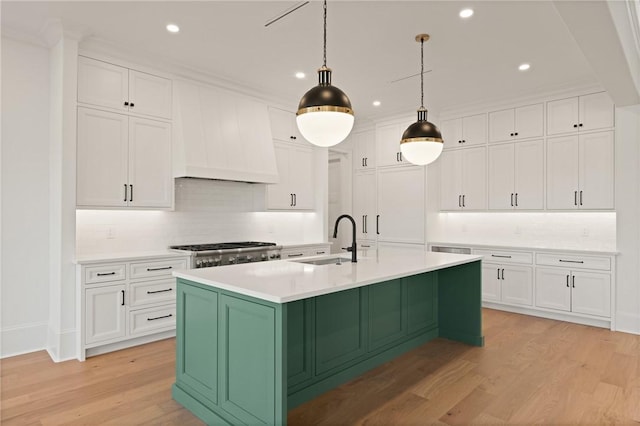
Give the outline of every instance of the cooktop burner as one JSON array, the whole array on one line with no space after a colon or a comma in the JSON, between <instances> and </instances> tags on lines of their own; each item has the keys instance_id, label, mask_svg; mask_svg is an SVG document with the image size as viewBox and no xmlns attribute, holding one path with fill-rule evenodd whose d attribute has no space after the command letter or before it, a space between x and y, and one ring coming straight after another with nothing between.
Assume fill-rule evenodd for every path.
<instances>
[{"instance_id":1,"label":"cooktop burner","mask_svg":"<svg viewBox=\"0 0 640 426\"><path fill-rule=\"evenodd\" d=\"M225 250L230 249L249 248L266 247L275 246L275 243L267 242L260 242L249 241L245 242L236 242L218 243L202 244L186 245L170 246L171 249L191 251Z\"/></svg>"}]
</instances>

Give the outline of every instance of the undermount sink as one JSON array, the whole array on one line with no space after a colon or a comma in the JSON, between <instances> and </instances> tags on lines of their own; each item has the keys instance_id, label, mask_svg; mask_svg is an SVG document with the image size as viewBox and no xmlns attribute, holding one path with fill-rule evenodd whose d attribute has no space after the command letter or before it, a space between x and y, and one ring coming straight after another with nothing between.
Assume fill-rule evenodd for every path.
<instances>
[{"instance_id":1,"label":"undermount sink","mask_svg":"<svg viewBox=\"0 0 640 426\"><path fill-rule=\"evenodd\" d=\"M336 264L336 265L344 263L350 263L351 261L350 259L339 257L333 257L331 258L327 258L311 260L305 260L307 261L301 260L295 261L293 262L315 265L325 265Z\"/></svg>"}]
</instances>

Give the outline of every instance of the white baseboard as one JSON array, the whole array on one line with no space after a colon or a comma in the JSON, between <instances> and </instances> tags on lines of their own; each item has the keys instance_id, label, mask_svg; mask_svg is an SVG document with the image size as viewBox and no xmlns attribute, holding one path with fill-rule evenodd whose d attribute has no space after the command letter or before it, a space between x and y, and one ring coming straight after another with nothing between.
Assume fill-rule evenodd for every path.
<instances>
[{"instance_id":1,"label":"white baseboard","mask_svg":"<svg viewBox=\"0 0 640 426\"><path fill-rule=\"evenodd\" d=\"M640 335L640 314L634 313L621 312L617 312L616 317L616 331L617 331Z\"/></svg>"},{"instance_id":2,"label":"white baseboard","mask_svg":"<svg viewBox=\"0 0 640 426\"><path fill-rule=\"evenodd\" d=\"M523 307L483 301L481 306L488 308L522 314L557 320L610 329L611 323L609 319L599 319L582 316L561 313L543 309Z\"/></svg>"},{"instance_id":3,"label":"white baseboard","mask_svg":"<svg viewBox=\"0 0 640 426\"><path fill-rule=\"evenodd\" d=\"M47 345L46 349L49 355L54 362L61 362L77 358L76 357L76 350L75 346L76 342L76 329L70 329L64 330L58 333L48 327L47 340Z\"/></svg>"},{"instance_id":4,"label":"white baseboard","mask_svg":"<svg viewBox=\"0 0 640 426\"><path fill-rule=\"evenodd\" d=\"M0 339L1 345L0 358L5 358L37 351L44 350L46 345L48 322L38 322L2 328L0 331Z\"/></svg>"}]
</instances>

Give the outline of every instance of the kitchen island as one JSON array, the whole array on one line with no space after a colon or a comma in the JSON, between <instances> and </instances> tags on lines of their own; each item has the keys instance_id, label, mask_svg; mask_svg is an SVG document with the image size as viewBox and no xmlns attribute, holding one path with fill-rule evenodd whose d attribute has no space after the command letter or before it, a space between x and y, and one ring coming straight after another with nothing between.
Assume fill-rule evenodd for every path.
<instances>
[{"instance_id":1,"label":"kitchen island","mask_svg":"<svg viewBox=\"0 0 640 426\"><path fill-rule=\"evenodd\" d=\"M481 325L481 256L436 253L388 248L382 250L363 252L357 263L351 263L346 255L341 264L318 265L304 262L322 260L329 257L255 263L173 272L177 279L177 335L176 382L172 387L173 398L209 424L286 424L288 410L437 337L460 341L471 345L482 346L484 342Z\"/></svg>"}]
</instances>

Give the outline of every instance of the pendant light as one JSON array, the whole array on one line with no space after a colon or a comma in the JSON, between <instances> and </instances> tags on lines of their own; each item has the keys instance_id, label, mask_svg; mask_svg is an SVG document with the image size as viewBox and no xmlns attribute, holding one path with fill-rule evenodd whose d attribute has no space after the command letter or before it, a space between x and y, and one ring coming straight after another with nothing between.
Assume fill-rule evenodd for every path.
<instances>
[{"instance_id":1,"label":"pendant light","mask_svg":"<svg viewBox=\"0 0 640 426\"><path fill-rule=\"evenodd\" d=\"M324 13L324 60L323 65L318 71L319 84L304 94L300 101L296 115L297 126L303 137L313 144L322 147L327 147L335 145L341 142L349 135L354 123L354 116L350 101L346 94L338 88L331 85L331 69L326 66L326 53L327 27L326 23L327 13L327 4L326 0L323 7Z\"/></svg>"},{"instance_id":2,"label":"pendant light","mask_svg":"<svg viewBox=\"0 0 640 426\"><path fill-rule=\"evenodd\" d=\"M443 146L443 141L442 136L439 130L434 124L427 121L427 111L424 106L424 43L431 37L427 34L419 34L415 38L421 45L421 105L417 112L417 121L409 126L404 132L400 144L401 154L410 162L417 165L426 165L436 160L442 152Z\"/></svg>"}]
</instances>

